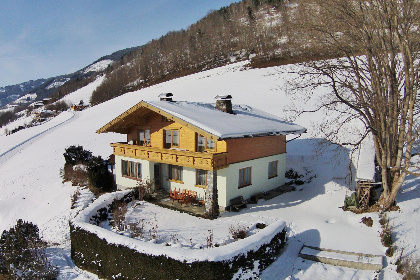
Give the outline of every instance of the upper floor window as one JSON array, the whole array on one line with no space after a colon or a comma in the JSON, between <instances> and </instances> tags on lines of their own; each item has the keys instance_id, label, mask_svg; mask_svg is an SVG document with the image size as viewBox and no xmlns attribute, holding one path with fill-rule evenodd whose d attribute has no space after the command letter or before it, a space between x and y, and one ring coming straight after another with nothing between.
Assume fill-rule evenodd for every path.
<instances>
[{"instance_id":1,"label":"upper floor window","mask_svg":"<svg viewBox=\"0 0 420 280\"><path fill-rule=\"evenodd\" d=\"M173 129L175 130L165 130L165 148L179 147L179 130L177 129Z\"/></svg>"},{"instance_id":2,"label":"upper floor window","mask_svg":"<svg viewBox=\"0 0 420 280\"><path fill-rule=\"evenodd\" d=\"M251 185L251 167L247 167L245 168L239 169L239 173L238 188L247 187L245 186Z\"/></svg>"},{"instance_id":3,"label":"upper floor window","mask_svg":"<svg viewBox=\"0 0 420 280\"><path fill-rule=\"evenodd\" d=\"M150 133L151 135L150 129L139 129L138 136L138 144L142 146L145 145L150 145Z\"/></svg>"},{"instance_id":4,"label":"upper floor window","mask_svg":"<svg viewBox=\"0 0 420 280\"><path fill-rule=\"evenodd\" d=\"M278 175L278 160L270 162L269 161L268 168L268 177L269 179L275 177L279 176Z\"/></svg>"},{"instance_id":5,"label":"upper floor window","mask_svg":"<svg viewBox=\"0 0 420 280\"><path fill-rule=\"evenodd\" d=\"M214 150L215 148L215 142L211 139L207 137L200 135L198 135L197 138L197 152L202 152L206 150Z\"/></svg>"}]
</instances>

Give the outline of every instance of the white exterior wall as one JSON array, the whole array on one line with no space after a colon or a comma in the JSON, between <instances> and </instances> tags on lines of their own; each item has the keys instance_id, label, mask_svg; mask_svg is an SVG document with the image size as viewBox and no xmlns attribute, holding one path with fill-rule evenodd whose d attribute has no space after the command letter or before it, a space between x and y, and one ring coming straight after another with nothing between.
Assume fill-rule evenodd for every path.
<instances>
[{"instance_id":1,"label":"white exterior wall","mask_svg":"<svg viewBox=\"0 0 420 280\"><path fill-rule=\"evenodd\" d=\"M203 188L197 187L195 186L196 182L196 169L185 167L183 167L183 175L182 173L183 179L183 183L174 182L168 180L168 165L163 163L162 168L162 180L163 188L167 190L169 193L171 188L184 189L195 191L197 192L197 199L202 200L204 200L205 194L205 189Z\"/></svg>"},{"instance_id":2,"label":"white exterior wall","mask_svg":"<svg viewBox=\"0 0 420 280\"><path fill-rule=\"evenodd\" d=\"M227 168L217 170L217 179L218 199L219 207L224 208L230 204L230 200L238 196L242 195L245 200L255 194L273 189L282 185L285 183L286 160L286 153L282 154L276 155L248 161L232 164ZM168 181L168 164L162 164L161 172L162 174L162 187L169 192L171 188L185 189L197 191L197 196L199 200L204 200L205 196L205 189L201 188L195 186L196 182L196 169L183 167L183 183L174 182ZM116 182L119 189L135 188L138 181L133 179L127 178L122 176L121 167L121 160L137 162L142 164L142 173L143 179L154 179L154 162L126 157L115 156L115 163ZM238 189L239 169L251 167L251 185ZM278 159L278 176L268 180L268 163Z\"/></svg>"},{"instance_id":3,"label":"white exterior wall","mask_svg":"<svg viewBox=\"0 0 420 280\"><path fill-rule=\"evenodd\" d=\"M230 200L238 196L242 195L245 200L255 194L273 189L282 185L285 183L286 159L286 153L278 155L271 156L253 160L232 164L228 168L222 169L217 171L217 179L218 197L219 207L225 207L230 204ZM247 167L251 167L251 185L238 189L239 169L245 168ZM268 179L268 163L277 160L278 160L278 176L270 179Z\"/></svg>"},{"instance_id":4,"label":"white exterior wall","mask_svg":"<svg viewBox=\"0 0 420 280\"><path fill-rule=\"evenodd\" d=\"M115 157L115 173L117 188L120 189L135 188L138 181L134 179L127 178L122 176L121 164L121 160L132 161L132 162L141 163L142 165L142 180L147 180L145 179L153 180L154 174L153 169L154 163L146 160L136 159L128 157L116 156Z\"/></svg>"}]
</instances>

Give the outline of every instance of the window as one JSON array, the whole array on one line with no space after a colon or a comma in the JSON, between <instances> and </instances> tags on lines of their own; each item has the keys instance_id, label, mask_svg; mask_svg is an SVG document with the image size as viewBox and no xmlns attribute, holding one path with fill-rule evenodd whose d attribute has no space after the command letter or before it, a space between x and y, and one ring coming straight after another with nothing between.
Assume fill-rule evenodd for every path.
<instances>
[{"instance_id":1,"label":"window","mask_svg":"<svg viewBox=\"0 0 420 280\"><path fill-rule=\"evenodd\" d=\"M196 185L202 187L206 187L207 183L207 171L205 170L197 169L196 172Z\"/></svg>"},{"instance_id":2,"label":"window","mask_svg":"<svg viewBox=\"0 0 420 280\"><path fill-rule=\"evenodd\" d=\"M278 176L278 160L270 162L269 161L268 168L268 179L273 178Z\"/></svg>"},{"instance_id":3,"label":"window","mask_svg":"<svg viewBox=\"0 0 420 280\"><path fill-rule=\"evenodd\" d=\"M206 149L214 150L215 148L215 142L212 140L208 138L206 140Z\"/></svg>"},{"instance_id":4,"label":"window","mask_svg":"<svg viewBox=\"0 0 420 280\"><path fill-rule=\"evenodd\" d=\"M201 135L198 135L197 138L197 152L203 152L206 150L214 150L215 148L215 142L211 139Z\"/></svg>"},{"instance_id":5,"label":"window","mask_svg":"<svg viewBox=\"0 0 420 280\"><path fill-rule=\"evenodd\" d=\"M136 174L136 178L140 180L142 179L142 172L141 163L136 163L136 170L137 170Z\"/></svg>"},{"instance_id":6,"label":"window","mask_svg":"<svg viewBox=\"0 0 420 280\"><path fill-rule=\"evenodd\" d=\"M205 148L205 137L201 135L198 135L197 142L197 152L204 152Z\"/></svg>"},{"instance_id":7,"label":"window","mask_svg":"<svg viewBox=\"0 0 420 280\"><path fill-rule=\"evenodd\" d=\"M169 165L169 180L177 181L181 181L182 183L182 175L183 167L181 166Z\"/></svg>"},{"instance_id":8,"label":"window","mask_svg":"<svg viewBox=\"0 0 420 280\"><path fill-rule=\"evenodd\" d=\"M139 145L141 145L141 146L150 144L150 129L139 129L139 133L138 140Z\"/></svg>"},{"instance_id":9,"label":"window","mask_svg":"<svg viewBox=\"0 0 420 280\"><path fill-rule=\"evenodd\" d=\"M165 130L165 148L178 147L179 147L179 130Z\"/></svg>"},{"instance_id":10,"label":"window","mask_svg":"<svg viewBox=\"0 0 420 280\"><path fill-rule=\"evenodd\" d=\"M251 167L246 167L248 168L239 169L239 175L238 188L241 188L246 186L251 185Z\"/></svg>"},{"instance_id":11,"label":"window","mask_svg":"<svg viewBox=\"0 0 420 280\"><path fill-rule=\"evenodd\" d=\"M123 176L139 180L143 179L142 178L142 172L141 163L138 163L130 161L122 160L121 163L121 172Z\"/></svg>"}]
</instances>

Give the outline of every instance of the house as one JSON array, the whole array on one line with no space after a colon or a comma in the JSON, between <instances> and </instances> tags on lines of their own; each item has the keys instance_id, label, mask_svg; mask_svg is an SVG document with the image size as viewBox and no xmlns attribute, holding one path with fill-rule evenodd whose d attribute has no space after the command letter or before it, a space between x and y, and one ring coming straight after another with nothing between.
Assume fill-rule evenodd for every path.
<instances>
[{"instance_id":1,"label":"house","mask_svg":"<svg viewBox=\"0 0 420 280\"><path fill-rule=\"evenodd\" d=\"M160 95L160 101L142 101L134 106L99 129L96 133L113 132L127 135L127 142L111 144L115 157L117 186L121 189L135 187L137 182L145 179L154 180L156 188L163 188L169 192L172 189L184 189L196 191L199 200L205 201L206 210L211 203L223 209L230 205L230 200L240 196L247 199L254 195L285 184L286 152L286 134L303 134L307 129L298 125L283 121L278 117L245 105L232 105L231 96L217 96L216 104L184 101L172 101L172 93Z\"/></svg>"},{"instance_id":2,"label":"house","mask_svg":"<svg viewBox=\"0 0 420 280\"><path fill-rule=\"evenodd\" d=\"M71 110L74 111L82 111L90 106L88 105L80 104L78 105L74 104L71 106Z\"/></svg>"}]
</instances>

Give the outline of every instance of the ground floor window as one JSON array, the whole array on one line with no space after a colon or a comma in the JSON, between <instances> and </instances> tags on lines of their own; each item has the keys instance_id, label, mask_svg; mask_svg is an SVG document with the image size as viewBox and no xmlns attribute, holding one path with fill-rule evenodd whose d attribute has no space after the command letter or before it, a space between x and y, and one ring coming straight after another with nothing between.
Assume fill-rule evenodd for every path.
<instances>
[{"instance_id":1,"label":"ground floor window","mask_svg":"<svg viewBox=\"0 0 420 280\"><path fill-rule=\"evenodd\" d=\"M245 168L239 169L239 173L238 188L241 188L246 186L251 185L251 167L247 167Z\"/></svg>"},{"instance_id":2,"label":"ground floor window","mask_svg":"<svg viewBox=\"0 0 420 280\"><path fill-rule=\"evenodd\" d=\"M270 162L269 161L268 168L268 179L273 178L278 176L278 160Z\"/></svg>"},{"instance_id":3,"label":"ground floor window","mask_svg":"<svg viewBox=\"0 0 420 280\"><path fill-rule=\"evenodd\" d=\"M169 165L169 180L177 181L181 181L183 180L182 177L183 167L181 166Z\"/></svg>"},{"instance_id":4,"label":"ground floor window","mask_svg":"<svg viewBox=\"0 0 420 280\"><path fill-rule=\"evenodd\" d=\"M132 161L121 160L121 172L123 176L138 180L141 180L142 178L142 170L141 163L137 163Z\"/></svg>"},{"instance_id":5,"label":"ground floor window","mask_svg":"<svg viewBox=\"0 0 420 280\"><path fill-rule=\"evenodd\" d=\"M197 169L196 172L196 186L201 187L206 187L207 183L207 171L205 170Z\"/></svg>"}]
</instances>

